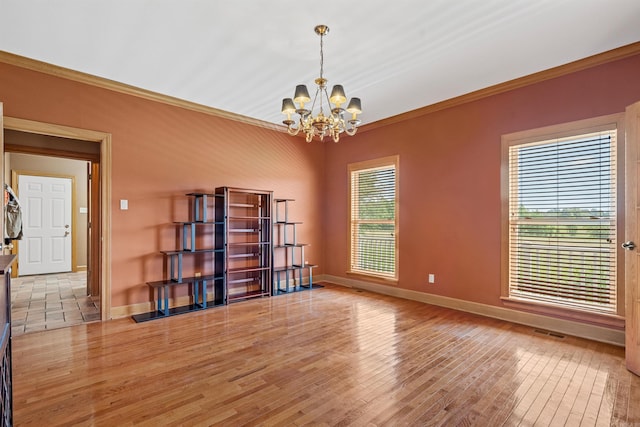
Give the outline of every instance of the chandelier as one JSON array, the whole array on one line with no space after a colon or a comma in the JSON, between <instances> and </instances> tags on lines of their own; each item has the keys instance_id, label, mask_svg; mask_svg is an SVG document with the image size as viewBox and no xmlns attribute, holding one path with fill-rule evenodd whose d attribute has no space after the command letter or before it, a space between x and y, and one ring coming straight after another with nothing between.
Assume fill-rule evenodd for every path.
<instances>
[{"instance_id":1,"label":"chandelier","mask_svg":"<svg viewBox=\"0 0 640 427\"><path fill-rule=\"evenodd\" d=\"M320 77L314 80L317 86L310 110L304 106L311 101L306 85L296 85L294 98L284 98L282 104L282 113L287 115L287 119L283 121L289 134L295 136L301 131L305 132L307 142L311 142L315 135L323 142L325 136L332 138L334 142L339 142L340 134L344 132L350 136L354 136L361 121L356 116L361 113L361 102L360 98L353 97L345 110L342 106L347 100L342 85L335 85L332 89L330 97L327 91L327 80L323 75L323 37L330 31L326 25L317 25L314 30L320 37ZM290 116L294 113L299 114L298 125ZM345 120L345 111L351 114L351 119ZM320 111L315 116L313 112L317 105ZM324 108L325 104L329 110L325 116Z\"/></svg>"}]
</instances>

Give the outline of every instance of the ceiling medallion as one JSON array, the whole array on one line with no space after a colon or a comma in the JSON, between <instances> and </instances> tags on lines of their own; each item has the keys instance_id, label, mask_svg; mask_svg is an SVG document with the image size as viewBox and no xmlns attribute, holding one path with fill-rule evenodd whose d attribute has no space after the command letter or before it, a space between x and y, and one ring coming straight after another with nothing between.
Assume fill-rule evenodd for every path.
<instances>
[{"instance_id":1,"label":"ceiling medallion","mask_svg":"<svg viewBox=\"0 0 640 427\"><path fill-rule=\"evenodd\" d=\"M345 110L342 106L347 100L342 85L334 85L329 97L327 90L327 81L323 74L323 37L328 34L329 28L325 25L317 25L314 30L320 37L320 77L314 80L317 86L310 110L304 106L311 101L306 85L296 85L294 98L284 98L282 104L282 113L287 115L287 119L283 121L287 128L288 133L294 136L301 131L305 133L307 143L311 141L315 135L323 142L326 135L332 138L334 142L339 142L340 134L344 132L350 136L354 136L361 122L356 115L361 113L361 102L360 98L353 97ZM294 127L296 123L290 116L295 113L299 115L298 124ZM345 120L345 111L351 114L351 119ZM313 112L317 105L320 111L314 116ZM324 108L325 102L328 110L325 116Z\"/></svg>"}]
</instances>

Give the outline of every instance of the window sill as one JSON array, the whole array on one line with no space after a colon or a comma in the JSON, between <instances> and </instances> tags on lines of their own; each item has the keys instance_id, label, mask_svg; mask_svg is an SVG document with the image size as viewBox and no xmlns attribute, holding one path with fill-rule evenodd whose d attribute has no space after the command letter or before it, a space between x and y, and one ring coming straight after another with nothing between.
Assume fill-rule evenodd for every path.
<instances>
[{"instance_id":1,"label":"window sill","mask_svg":"<svg viewBox=\"0 0 640 427\"><path fill-rule=\"evenodd\" d=\"M532 313L591 324L597 326L611 328L621 330L625 330L625 318L618 315L588 312L547 304L506 297L500 297L505 307Z\"/></svg>"},{"instance_id":2,"label":"window sill","mask_svg":"<svg viewBox=\"0 0 640 427\"><path fill-rule=\"evenodd\" d=\"M381 276L370 274L360 272L348 271L345 273L349 276L372 282L388 285L398 285L398 279Z\"/></svg>"}]
</instances>

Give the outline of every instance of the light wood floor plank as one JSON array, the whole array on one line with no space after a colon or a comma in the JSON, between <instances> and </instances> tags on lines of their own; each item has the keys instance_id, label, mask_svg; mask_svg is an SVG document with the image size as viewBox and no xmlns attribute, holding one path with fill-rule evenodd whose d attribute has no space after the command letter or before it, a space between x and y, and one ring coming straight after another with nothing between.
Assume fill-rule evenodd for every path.
<instances>
[{"instance_id":1,"label":"light wood floor plank","mask_svg":"<svg viewBox=\"0 0 640 427\"><path fill-rule=\"evenodd\" d=\"M467 416L467 420L474 425L491 425L492 420L501 410L505 413L504 417L505 419L512 407L511 400L512 402L513 385L517 380L519 372L528 365L529 359L533 358L533 353L523 351L527 344L532 344L523 341L517 336L512 336L508 346L505 363L497 369L493 370L494 376L494 380L488 387L485 393L470 410ZM514 355L514 348L519 348L519 354Z\"/></svg>"},{"instance_id":2,"label":"light wood floor plank","mask_svg":"<svg viewBox=\"0 0 640 427\"><path fill-rule=\"evenodd\" d=\"M537 333L531 328L415 302L329 285L322 289L244 302L200 312L140 324L124 319L22 335L13 340L15 425L20 426L94 425L98 426L295 425L364 426L372 425L481 426L520 425L640 425L640 379L624 369L624 349L572 337L555 338Z\"/></svg>"},{"instance_id":3,"label":"light wood floor plank","mask_svg":"<svg viewBox=\"0 0 640 427\"><path fill-rule=\"evenodd\" d=\"M549 397L557 384L560 376L564 371L565 366L559 363L562 359L563 353L558 347L556 352L540 354L537 364L527 382L529 386L527 390L522 390L517 404L513 410L510 418L517 419L521 419L525 425L529 424L533 425L536 421L545 407L553 405L553 403L549 401Z\"/></svg>"},{"instance_id":4,"label":"light wood floor plank","mask_svg":"<svg viewBox=\"0 0 640 427\"><path fill-rule=\"evenodd\" d=\"M570 346L566 346L566 349L559 364L559 376L552 389L547 389L543 396L547 395L548 398L542 407L539 407L539 401L537 405L539 410L537 418L534 420L540 425L551 425L553 419L565 395L566 391L569 386L577 368L582 361L583 353L574 351Z\"/></svg>"},{"instance_id":5,"label":"light wood floor plank","mask_svg":"<svg viewBox=\"0 0 640 427\"><path fill-rule=\"evenodd\" d=\"M487 395L499 377L496 373L502 371L508 362L508 355L511 349L509 346L511 342L507 334L501 334L500 336L492 337L491 342L493 350L488 352L482 357L481 361L473 370L471 375L468 375L460 381L459 386L454 392L460 396L453 401L441 414L438 425L472 425L475 414L470 413L469 408L475 406L483 397ZM490 328L485 328L484 333L492 335ZM416 420L408 419L407 423L412 423Z\"/></svg>"},{"instance_id":6,"label":"light wood floor plank","mask_svg":"<svg viewBox=\"0 0 640 427\"><path fill-rule=\"evenodd\" d=\"M583 356L579 364L577 365L572 377L568 379L568 383L561 401L559 402L557 410L551 422L560 425L566 425L568 422L571 415L572 408L576 405L576 400L580 397L579 392L585 379L590 376L590 367L594 354L591 343L589 343L589 348L583 352ZM577 405L581 405L581 401L577 401ZM574 418L573 422L579 424Z\"/></svg>"},{"instance_id":7,"label":"light wood floor plank","mask_svg":"<svg viewBox=\"0 0 640 427\"><path fill-rule=\"evenodd\" d=\"M478 336L474 336L477 345L469 348L469 353L457 359L464 363L466 374L459 369L460 365L451 366L449 380L445 383L440 382L433 385L438 389L435 395L440 397L436 399L427 399L414 406L413 412L406 416L413 422L418 422L422 419L428 419L433 425L450 424L452 418L465 408L465 403L475 399L475 387L471 387L484 370L489 361L493 360L492 355L494 348L499 348L501 340L485 332L484 328L477 328ZM430 402L432 403L428 410L425 410ZM492 345L487 345L490 339ZM418 418L412 419L415 415Z\"/></svg>"}]
</instances>

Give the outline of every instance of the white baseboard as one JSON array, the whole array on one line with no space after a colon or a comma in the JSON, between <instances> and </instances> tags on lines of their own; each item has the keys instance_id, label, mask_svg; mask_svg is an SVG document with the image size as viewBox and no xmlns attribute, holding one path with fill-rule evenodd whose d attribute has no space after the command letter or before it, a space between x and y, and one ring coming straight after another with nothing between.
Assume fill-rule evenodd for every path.
<instances>
[{"instance_id":1,"label":"white baseboard","mask_svg":"<svg viewBox=\"0 0 640 427\"><path fill-rule=\"evenodd\" d=\"M620 346L624 346L625 340L624 331L567 320L559 319L551 317L457 299L410 290L358 280L329 275L318 275L314 281L324 281L347 287L361 289L377 293L425 303L471 313L556 332Z\"/></svg>"}]
</instances>

